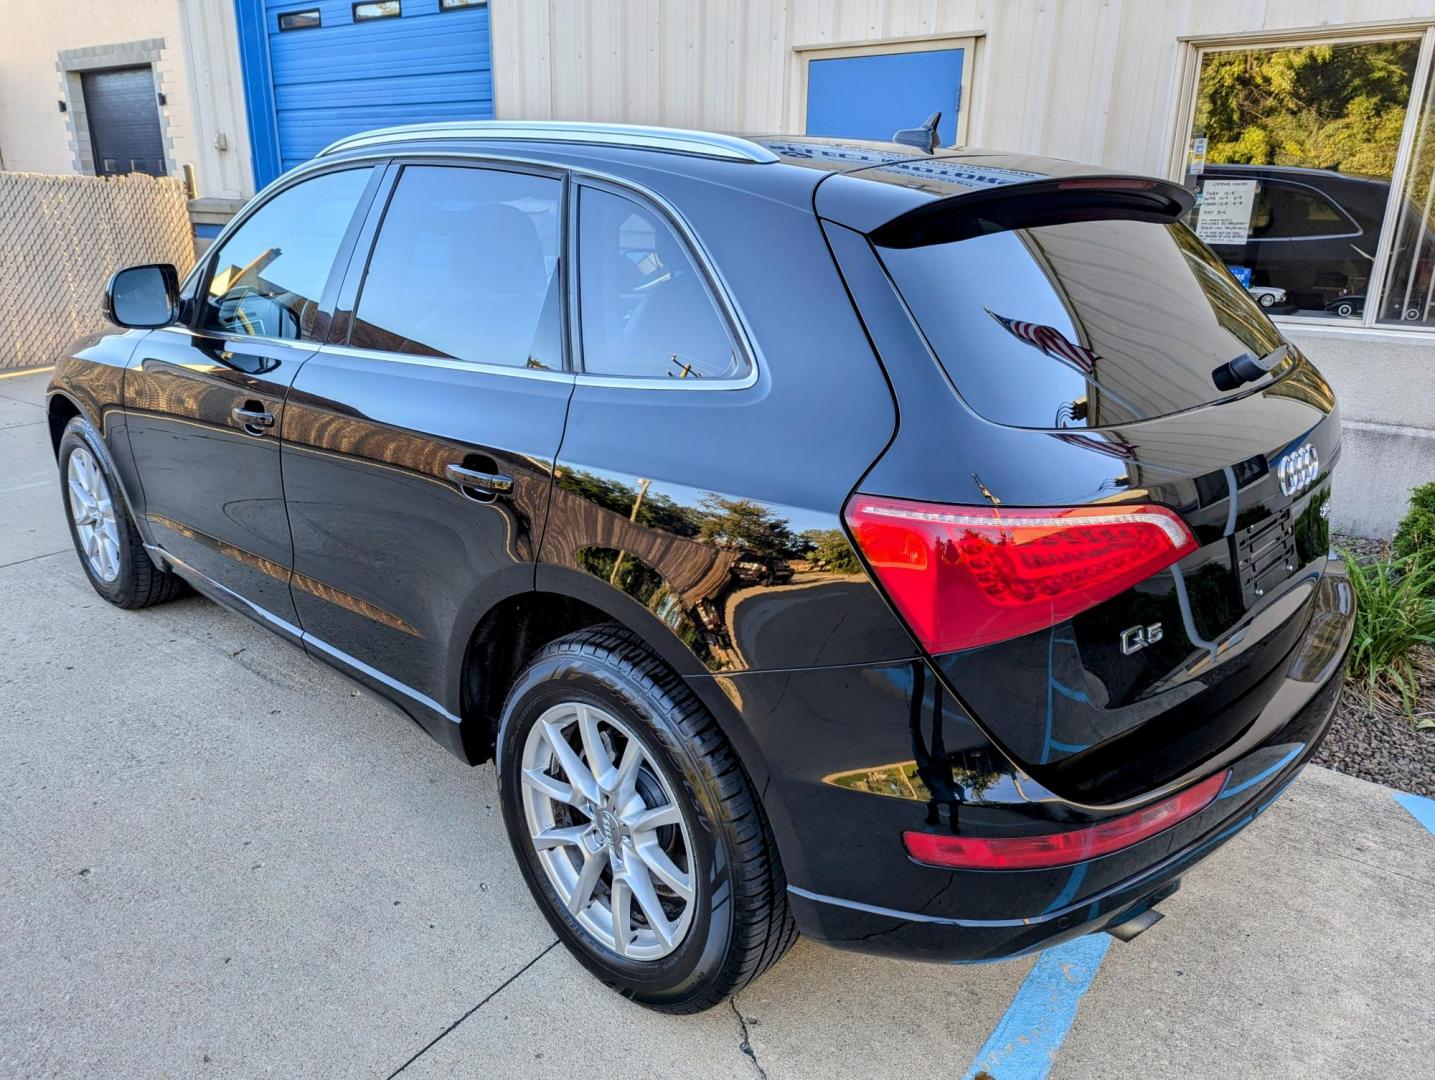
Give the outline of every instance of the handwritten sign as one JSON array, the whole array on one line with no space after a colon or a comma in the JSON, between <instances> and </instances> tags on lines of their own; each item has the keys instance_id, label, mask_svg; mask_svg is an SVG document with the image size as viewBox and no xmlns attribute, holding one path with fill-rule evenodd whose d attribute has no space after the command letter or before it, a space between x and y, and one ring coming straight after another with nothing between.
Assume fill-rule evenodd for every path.
<instances>
[{"instance_id":1,"label":"handwritten sign","mask_svg":"<svg viewBox=\"0 0 1435 1080\"><path fill-rule=\"evenodd\" d=\"M1207 179L1202 188L1196 230L1197 235L1208 244L1245 244L1248 237L1257 184L1257 180L1225 179Z\"/></svg>"}]
</instances>

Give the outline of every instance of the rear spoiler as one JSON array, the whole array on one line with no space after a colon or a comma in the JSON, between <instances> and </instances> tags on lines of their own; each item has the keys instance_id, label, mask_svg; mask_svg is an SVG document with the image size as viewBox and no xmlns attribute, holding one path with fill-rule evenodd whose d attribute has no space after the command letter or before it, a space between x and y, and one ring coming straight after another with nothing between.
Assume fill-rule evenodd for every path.
<instances>
[{"instance_id":1,"label":"rear spoiler","mask_svg":"<svg viewBox=\"0 0 1435 1080\"><path fill-rule=\"evenodd\" d=\"M868 233L870 240L880 247L911 248L957 241L992 233L1079 221L1120 219L1170 224L1180 220L1194 205L1194 196L1179 184L1154 178L1112 175L1092 175L1040 179L993 187L930 201L904 212Z\"/></svg>"}]
</instances>

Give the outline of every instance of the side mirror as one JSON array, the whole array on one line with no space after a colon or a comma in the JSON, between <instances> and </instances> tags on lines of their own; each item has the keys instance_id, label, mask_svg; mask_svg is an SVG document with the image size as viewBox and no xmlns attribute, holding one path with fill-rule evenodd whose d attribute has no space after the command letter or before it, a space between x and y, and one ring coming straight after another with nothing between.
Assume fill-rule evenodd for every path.
<instances>
[{"instance_id":1,"label":"side mirror","mask_svg":"<svg viewBox=\"0 0 1435 1080\"><path fill-rule=\"evenodd\" d=\"M153 329L171 324L177 318L179 282L175 267L168 264L149 264L122 269L113 275L107 285L105 295L105 316L119 327L139 329Z\"/></svg>"}]
</instances>

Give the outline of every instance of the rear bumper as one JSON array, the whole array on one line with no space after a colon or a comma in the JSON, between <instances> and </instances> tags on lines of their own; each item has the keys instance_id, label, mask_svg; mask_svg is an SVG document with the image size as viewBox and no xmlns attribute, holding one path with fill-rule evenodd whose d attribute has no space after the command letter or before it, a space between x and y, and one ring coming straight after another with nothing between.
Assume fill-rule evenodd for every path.
<instances>
[{"instance_id":1,"label":"rear bumper","mask_svg":"<svg viewBox=\"0 0 1435 1080\"><path fill-rule=\"evenodd\" d=\"M1334 562L1319 586L1317 609L1300 645L1292 652L1283 682L1241 744L1238 756L1222 765L1231 773L1219 796L1202 813L1131 847L1085 863L1053 869L1020 871L951 871L912 864L901 848L901 829L946 827L945 812L996 827L1062 814L1061 807L1028 799L1032 784L1013 772L986 782L975 805L938 798L921 786L934 772L921 766L921 750L940 751L943 759L972 762L981 752L959 748L970 734L949 702L944 720L939 702L933 726L933 689L918 674L906 692L914 714L907 725L919 759L903 769L894 765L806 779L823 765L810 765L784 780L780 762L767 801L788 873L790 901L802 933L837 947L894 956L948 962L980 962L1008 958L1122 922L1173 892L1180 877L1266 810L1314 754L1328 726L1340 692L1340 674L1353 630L1354 604L1342 567ZM830 763L842 743L806 740L808 756ZM901 783L916 784L925 801L908 794L892 799ZM895 669L883 669L881 682L899 682ZM784 712L791 718L795 703L788 695ZM747 684L750 698L757 698L755 681ZM792 726L784 725L782 737L793 739ZM829 725L827 740L840 737Z\"/></svg>"},{"instance_id":2,"label":"rear bumper","mask_svg":"<svg viewBox=\"0 0 1435 1080\"><path fill-rule=\"evenodd\" d=\"M1339 679L1333 679L1305 710L1312 722L1309 740L1295 744L1284 742L1265 747L1243 759L1216 802L1199 817L1206 832L1140 872L1100 891L1031 916L1007 919L966 919L876 907L789 887L789 899L802 932L835 946L902 957L955 962L980 962L1010 958L1120 923L1169 895L1182 875L1251 823L1277 799L1315 751L1327 727L1339 693ZM1091 863L1068 867L1071 894L1076 895ZM1019 881L1025 872L988 872L994 877L1006 877L1003 888Z\"/></svg>"}]
</instances>

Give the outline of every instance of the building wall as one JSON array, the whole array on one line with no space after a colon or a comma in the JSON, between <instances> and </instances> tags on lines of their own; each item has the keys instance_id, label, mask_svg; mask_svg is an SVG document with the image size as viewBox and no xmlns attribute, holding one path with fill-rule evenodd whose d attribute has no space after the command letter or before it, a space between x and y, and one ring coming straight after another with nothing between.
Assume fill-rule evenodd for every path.
<instances>
[{"instance_id":1,"label":"building wall","mask_svg":"<svg viewBox=\"0 0 1435 1080\"><path fill-rule=\"evenodd\" d=\"M235 9L232 0L178 0L194 124L199 135L195 145L198 195L209 200L242 200L255 193L240 58L237 42Z\"/></svg>"},{"instance_id":2,"label":"building wall","mask_svg":"<svg viewBox=\"0 0 1435 1080\"><path fill-rule=\"evenodd\" d=\"M1090 161L1114 167L1165 172L1177 101L1182 39L1340 24L1435 18L1434 0L834 0L491 0L496 108L498 118L594 119L753 132L795 131L802 91L799 49L919 37L979 35L967 143Z\"/></svg>"},{"instance_id":3,"label":"building wall","mask_svg":"<svg viewBox=\"0 0 1435 1080\"><path fill-rule=\"evenodd\" d=\"M238 62L230 0L67 0L58 4L5 0L0 26L0 162L9 170L56 174L84 173L91 170L84 106L77 73L80 69L151 62L157 90L166 100L159 110L169 172L178 176L186 163L196 167L199 195L236 199L252 192L242 97L238 92ZM214 143L221 134L228 149L218 150ZM58 110L63 99L68 111Z\"/></svg>"},{"instance_id":4,"label":"building wall","mask_svg":"<svg viewBox=\"0 0 1435 1080\"><path fill-rule=\"evenodd\" d=\"M501 118L625 121L743 132L801 131L804 49L938 36L973 37L976 72L966 110L968 144L1068 158L1140 172L1169 174L1194 40L1327 28L1435 21L1435 0L586 0L491 0L496 114ZM1404 510L1407 488L1435 474L1435 338L1411 332L1346 333L1301 325L1288 332L1329 377L1341 398L1346 439L1333 523L1341 531L1388 537ZM1392 396L1411 405L1392 411Z\"/></svg>"}]
</instances>

